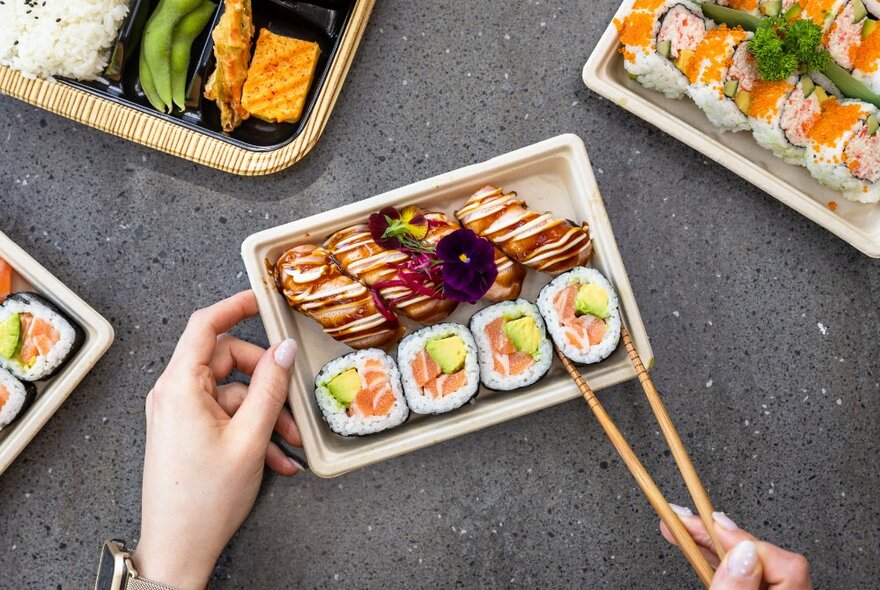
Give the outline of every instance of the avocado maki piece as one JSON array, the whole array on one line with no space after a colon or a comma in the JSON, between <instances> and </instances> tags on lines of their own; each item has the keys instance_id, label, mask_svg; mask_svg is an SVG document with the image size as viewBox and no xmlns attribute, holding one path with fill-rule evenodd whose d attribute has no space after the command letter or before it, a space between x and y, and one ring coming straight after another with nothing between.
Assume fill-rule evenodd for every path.
<instances>
[{"instance_id":1,"label":"avocado maki piece","mask_svg":"<svg viewBox=\"0 0 880 590\"><path fill-rule=\"evenodd\" d=\"M425 349L428 354L445 374L453 374L463 369L464 367L467 351L465 343L459 336L449 336L449 337L432 340L426 343Z\"/></svg>"},{"instance_id":2,"label":"avocado maki piece","mask_svg":"<svg viewBox=\"0 0 880 590\"><path fill-rule=\"evenodd\" d=\"M575 310L577 314L584 315L589 314L602 319L606 319L610 315L609 306L609 297L607 292L601 287L592 283L582 284L579 289L575 301Z\"/></svg>"},{"instance_id":3,"label":"avocado maki piece","mask_svg":"<svg viewBox=\"0 0 880 590\"><path fill-rule=\"evenodd\" d=\"M518 351L525 352L533 356L537 355L542 339L542 334L534 318L529 316L523 316L523 317L506 322L503 329L506 336L510 339L514 346Z\"/></svg>"},{"instance_id":4,"label":"avocado maki piece","mask_svg":"<svg viewBox=\"0 0 880 590\"><path fill-rule=\"evenodd\" d=\"M671 40L662 40L657 42L657 52L661 54L662 56L667 58L670 56L671 48Z\"/></svg>"},{"instance_id":5,"label":"avocado maki piece","mask_svg":"<svg viewBox=\"0 0 880 590\"><path fill-rule=\"evenodd\" d=\"M362 383L360 377L356 368L352 368L343 372L336 376L327 383L327 388L331 395L343 406L348 407L354 400L362 388Z\"/></svg>"},{"instance_id":6,"label":"avocado maki piece","mask_svg":"<svg viewBox=\"0 0 880 590\"><path fill-rule=\"evenodd\" d=\"M866 121L868 132L872 136L876 134L880 128L880 121L879 121L876 113L869 115Z\"/></svg>"},{"instance_id":7,"label":"avocado maki piece","mask_svg":"<svg viewBox=\"0 0 880 590\"><path fill-rule=\"evenodd\" d=\"M729 80L724 83L724 93L726 97L733 98L736 96L739 86L739 82L736 80Z\"/></svg>"},{"instance_id":8,"label":"avocado maki piece","mask_svg":"<svg viewBox=\"0 0 880 590\"><path fill-rule=\"evenodd\" d=\"M21 329L20 314L16 313L8 317L0 323L0 356L10 360L14 356L18 350L21 336Z\"/></svg>"}]
</instances>

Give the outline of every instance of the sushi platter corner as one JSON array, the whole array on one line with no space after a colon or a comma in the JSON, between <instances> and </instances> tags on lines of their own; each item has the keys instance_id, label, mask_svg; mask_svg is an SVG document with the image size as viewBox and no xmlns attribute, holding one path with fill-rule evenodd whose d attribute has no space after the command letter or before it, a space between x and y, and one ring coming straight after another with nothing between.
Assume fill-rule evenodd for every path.
<instances>
[{"instance_id":1,"label":"sushi platter corner","mask_svg":"<svg viewBox=\"0 0 880 590\"><path fill-rule=\"evenodd\" d=\"M19 293L36 293L36 295L11 295L6 302L16 300L17 305L33 305L61 317L60 322L69 321L77 335L82 337L81 343L77 337L69 353L56 361L57 366L47 366L46 375L34 375L36 384L26 383L29 389L35 384L36 396L30 404L25 406L11 424L0 430L0 475L4 472L49 420L106 352L114 340L114 330L109 322L4 234L0 231L0 259L10 266L12 271L12 291Z\"/></svg>"},{"instance_id":2,"label":"sushi platter corner","mask_svg":"<svg viewBox=\"0 0 880 590\"><path fill-rule=\"evenodd\" d=\"M846 201L838 192L822 187L804 167L782 162L768 151L758 150L750 133L725 132L714 126L692 101L667 98L660 93L643 87L629 77L625 68L618 31L615 22L620 22L632 11L635 0L624 0L612 21L604 32L583 68L582 76L584 84L599 95L637 116L735 173L770 195L836 235L867 255L876 258L880 257L880 210L877 206Z\"/></svg>"},{"instance_id":3,"label":"sushi platter corner","mask_svg":"<svg viewBox=\"0 0 880 590\"><path fill-rule=\"evenodd\" d=\"M561 135L489 160L423 180L350 205L253 234L243 241L241 252L270 343L276 343L291 337L300 341L300 351L289 391L289 400L302 434L304 448L311 470L321 477L333 477L503 422L579 397L579 390L556 359L541 380L516 391L494 391L481 387L476 398L453 412L434 415L412 414L409 420L395 428L366 436L341 436L327 427L315 397L315 377L327 362L350 351L345 345L330 340L317 322L292 311L276 286L271 266L291 248L313 242L321 243L331 234L363 220L372 213L389 206L416 206L425 210L452 214L477 190L489 184L512 190L523 200L563 218L588 222L593 246L592 265L606 276L617 292L621 316L647 366L653 364L653 354L583 142L577 135ZM636 374L621 344L601 363L585 366L580 370L595 391L635 378ZM522 284L522 297L533 302L550 277L530 270ZM482 303L460 306L448 319L458 325L468 325L468 319L486 306Z\"/></svg>"}]
</instances>

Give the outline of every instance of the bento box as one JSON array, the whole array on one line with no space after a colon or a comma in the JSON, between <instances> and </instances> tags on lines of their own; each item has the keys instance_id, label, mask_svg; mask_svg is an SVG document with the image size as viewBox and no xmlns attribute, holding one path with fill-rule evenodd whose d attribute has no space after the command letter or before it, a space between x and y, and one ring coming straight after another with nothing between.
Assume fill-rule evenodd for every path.
<instances>
[{"instance_id":1,"label":"bento box","mask_svg":"<svg viewBox=\"0 0 880 590\"><path fill-rule=\"evenodd\" d=\"M12 292L35 292L56 307L82 330L83 341L57 373L36 383L37 394L31 405L12 423L0 431L0 474L3 473L58 409L109 348L114 338L113 328L104 318L0 231L0 257L13 267Z\"/></svg>"},{"instance_id":2,"label":"bento box","mask_svg":"<svg viewBox=\"0 0 880 590\"><path fill-rule=\"evenodd\" d=\"M331 477L519 417L580 396L579 390L556 360L548 374L532 386L513 392L496 392L481 388L475 400L450 413L435 415L412 415L406 423L386 432L358 437L344 437L332 432L324 422L314 396L314 380L324 363L351 350L327 337L316 322L293 312L277 289L268 268L290 247L310 242L320 242L339 229L364 220L371 213L388 206L416 205L426 211L454 212L476 190L490 183L516 192L536 209L553 211L556 216L589 222L594 251L592 262L616 287L624 322L646 363L653 362L652 350L581 138L573 135L562 135L478 164L452 171L340 208L251 235L242 243L242 255L270 342L275 343L289 337L299 340L300 349L288 397L302 434L305 452L311 469L319 476ZM592 388L603 389L636 376L622 344L609 358L582 371ZM534 301L541 287L552 277L529 270L523 285L522 297ZM462 305L446 320L463 324L486 303Z\"/></svg>"},{"instance_id":3,"label":"bento box","mask_svg":"<svg viewBox=\"0 0 880 590\"><path fill-rule=\"evenodd\" d=\"M593 91L648 122L740 176L836 235L869 256L880 257L880 205L849 202L841 194L821 186L804 167L786 163L758 146L750 132L722 132L711 124L703 112L689 99L676 100L667 98L660 93L643 87L629 78L625 69L616 27L612 22L605 31L583 68L583 82ZM634 0L624 0L614 18L621 19L632 9Z\"/></svg>"},{"instance_id":4,"label":"bento box","mask_svg":"<svg viewBox=\"0 0 880 590\"><path fill-rule=\"evenodd\" d=\"M316 44L318 48L317 64L298 121L291 123L265 121L251 116L230 133L223 132L218 105L205 97L206 84L216 65L212 32L222 16L224 4L221 0L204 29L196 38L192 46L186 85L186 109L165 113L152 107L139 78L139 45L149 18L157 6L159 0L133 0L110 51L109 64L96 81L82 81L59 77L54 82L28 78L7 66L0 66L0 92L95 128L195 162L239 175L257 175L274 173L295 163L315 145L324 130L366 27L375 0L253 0L254 45L261 30L265 29L280 36L294 38Z\"/></svg>"}]
</instances>

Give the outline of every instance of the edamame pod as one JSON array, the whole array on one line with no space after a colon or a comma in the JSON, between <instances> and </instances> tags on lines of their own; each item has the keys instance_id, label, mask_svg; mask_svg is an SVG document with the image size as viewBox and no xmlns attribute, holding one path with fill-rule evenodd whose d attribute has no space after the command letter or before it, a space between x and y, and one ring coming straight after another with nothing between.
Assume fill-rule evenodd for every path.
<instances>
[{"instance_id":1,"label":"edamame pod","mask_svg":"<svg viewBox=\"0 0 880 590\"><path fill-rule=\"evenodd\" d=\"M185 108L186 92L189 64L193 43L212 17L218 6L209 0L205 0L197 9L182 19L174 30L171 54L171 75L173 99L175 105L183 111Z\"/></svg>"},{"instance_id":2,"label":"edamame pod","mask_svg":"<svg viewBox=\"0 0 880 590\"><path fill-rule=\"evenodd\" d=\"M158 110L165 112L166 106L157 95L153 77L146 59L144 50L142 44L139 54L139 78L141 87L152 106Z\"/></svg>"},{"instance_id":3,"label":"edamame pod","mask_svg":"<svg viewBox=\"0 0 880 590\"><path fill-rule=\"evenodd\" d=\"M172 42L175 28L182 19L201 5L204 0L160 0L159 4L147 24L142 41L146 60L152 75L158 97L167 105L172 105L173 99L171 65Z\"/></svg>"}]
</instances>

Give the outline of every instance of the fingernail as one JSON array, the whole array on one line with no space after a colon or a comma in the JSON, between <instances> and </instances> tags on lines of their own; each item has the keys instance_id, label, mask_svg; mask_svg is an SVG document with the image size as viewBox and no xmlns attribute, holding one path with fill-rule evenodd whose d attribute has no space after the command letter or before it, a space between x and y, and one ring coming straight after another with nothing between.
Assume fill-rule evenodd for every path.
<instances>
[{"instance_id":1,"label":"fingernail","mask_svg":"<svg viewBox=\"0 0 880 590\"><path fill-rule=\"evenodd\" d=\"M739 529L738 525L729 517L723 512L713 512L712 514L714 521L727 530L734 531Z\"/></svg>"},{"instance_id":2,"label":"fingernail","mask_svg":"<svg viewBox=\"0 0 880 590\"><path fill-rule=\"evenodd\" d=\"M693 516L693 512L689 508L670 503L669 506L677 515L682 516Z\"/></svg>"},{"instance_id":3,"label":"fingernail","mask_svg":"<svg viewBox=\"0 0 880 590\"><path fill-rule=\"evenodd\" d=\"M304 471L305 469L303 465L302 465L292 457L287 457L288 462L298 471Z\"/></svg>"},{"instance_id":4,"label":"fingernail","mask_svg":"<svg viewBox=\"0 0 880 590\"><path fill-rule=\"evenodd\" d=\"M274 353L275 363L285 369L289 369L293 366L298 348L297 342L292 339L286 339L278 345Z\"/></svg>"},{"instance_id":5,"label":"fingernail","mask_svg":"<svg viewBox=\"0 0 880 590\"><path fill-rule=\"evenodd\" d=\"M755 569L758 557L755 543L745 540L737 544L729 554L727 564L727 569L734 577L745 578L749 577Z\"/></svg>"}]
</instances>

